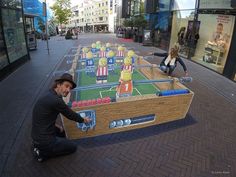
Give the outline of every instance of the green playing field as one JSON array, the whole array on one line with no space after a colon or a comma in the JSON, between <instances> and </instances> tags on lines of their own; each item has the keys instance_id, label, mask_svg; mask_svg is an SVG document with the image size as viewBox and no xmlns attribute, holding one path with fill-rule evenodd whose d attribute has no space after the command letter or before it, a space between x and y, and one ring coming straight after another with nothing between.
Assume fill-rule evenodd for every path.
<instances>
[{"instance_id":1,"label":"green playing field","mask_svg":"<svg viewBox=\"0 0 236 177\"><path fill-rule=\"evenodd\" d=\"M87 100L101 98L109 96L109 97L114 98L116 97L116 86L115 86L111 88L99 88L86 90L80 91L76 91L75 97L76 97L75 101L83 100ZM138 95L150 94L155 93L160 90L154 85L149 83L150 84L146 84L134 85L133 93L132 94L133 96ZM96 77L93 77L89 76L84 72L80 72L77 78L78 78L77 83L78 86L86 86L96 84ZM120 69L115 69L114 73L109 73L107 83L111 83L120 81L119 80L120 74ZM141 80L147 80L147 78L139 72L135 70L134 71L132 77L133 82L134 81Z\"/></svg>"}]
</instances>

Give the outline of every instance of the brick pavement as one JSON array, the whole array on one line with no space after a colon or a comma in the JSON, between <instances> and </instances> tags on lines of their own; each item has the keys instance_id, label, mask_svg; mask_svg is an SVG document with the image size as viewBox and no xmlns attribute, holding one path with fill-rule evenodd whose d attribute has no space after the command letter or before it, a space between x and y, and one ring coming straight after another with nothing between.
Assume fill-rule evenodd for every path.
<instances>
[{"instance_id":1,"label":"brick pavement","mask_svg":"<svg viewBox=\"0 0 236 177\"><path fill-rule=\"evenodd\" d=\"M226 91L233 92L236 84L223 77L208 70L192 62L185 61L188 68L191 68L190 73L194 81L186 85L196 93L195 94L192 104L187 115L186 119L142 129L90 138L77 140L78 146L78 151L74 154L49 160L41 164L34 161L31 156L29 147L30 141L31 113L32 107L27 105L25 117L24 121L20 125L18 133L12 141L13 145L9 147L10 153L5 153L6 162L2 169L1 176L8 177L13 177L17 176L24 177L32 176L53 177L76 177L80 176L85 177L108 177L112 176L127 177L211 177L236 177L236 119L236 105L233 98L228 96ZM107 41L114 43L118 40L111 35L91 34L89 35L80 35L79 44L86 45L96 40ZM152 47L143 47L136 43L125 44L140 51L141 55L157 49ZM40 88L41 91L46 89L49 85L52 75L50 74L48 78ZM68 66L62 60L56 69L62 69ZM210 81L208 82L199 78L204 72ZM151 62L156 63L160 62L160 58L152 58ZM16 113L20 116L20 110L24 107L21 105L15 107L19 109ZM180 67L175 73L178 76L182 75ZM222 83L213 83L212 80L220 80ZM32 95L35 101L38 95ZM219 85L224 84L221 91ZM73 41L77 47L77 42Z\"/></svg>"}]
</instances>

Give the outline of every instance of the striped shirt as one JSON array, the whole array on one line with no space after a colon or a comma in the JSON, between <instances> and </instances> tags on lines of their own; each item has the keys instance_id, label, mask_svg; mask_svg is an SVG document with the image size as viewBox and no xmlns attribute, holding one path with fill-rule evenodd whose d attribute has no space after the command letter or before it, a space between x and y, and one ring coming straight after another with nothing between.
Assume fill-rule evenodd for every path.
<instances>
[{"instance_id":1,"label":"striped shirt","mask_svg":"<svg viewBox=\"0 0 236 177\"><path fill-rule=\"evenodd\" d=\"M98 67L97 71L96 76L107 76L108 74L108 70L107 66L103 66L105 67Z\"/></svg>"},{"instance_id":2,"label":"striped shirt","mask_svg":"<svg viewBox=\"0 0 236 177\"><path fill-rule=\"evenodd\" d=\"M124 57L124 51L118 51L117 54L118 57Z\"/></svg>"},{"instance_id":3,"label":"striped shirt","mask_svg":"<svg viewBox=\"0 0 236 177\"><path fill-rule=\"evenodd\" d=\"M131 65L123 65L123 69L122 67L123 70L128 70L132 72L133 70L133 66Z\"/></svg>"},{"instance_id":4,"label":"striped shirt","mask_svg":"<svg viewBox=\"0 0 236 177\"><path fill-rule=\"evenodd\" d=\"M106 57L106 51L100 51L99 53L99 57L102 57L100 58L105 57Z\"/></svg>"},{"instance_id":5,"label":"striped shirt","mask_svg":"<svg viewBox=\"0 0 236 177\"><path fill-rule=\"evenodd\" d=\"M85 59L86 57L86 53L82 53L81 55L81 59Z\"/></svg>"}]
</instances>

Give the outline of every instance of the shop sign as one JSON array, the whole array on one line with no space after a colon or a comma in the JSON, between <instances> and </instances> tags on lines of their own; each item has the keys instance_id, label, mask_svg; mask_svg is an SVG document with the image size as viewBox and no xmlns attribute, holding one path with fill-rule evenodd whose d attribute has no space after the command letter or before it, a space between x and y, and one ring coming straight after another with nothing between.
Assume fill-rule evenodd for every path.
<instances>
[{"instance_id":1,"label":"shop sign","mask_svg":"<svg viewBox=\"0 0 236 177\"><path fill-rule=\"evenodd\" d=\"M201 0L199 6L200 9L232 9L231 4L231 0Z\"/></svg>"}]
</instances>

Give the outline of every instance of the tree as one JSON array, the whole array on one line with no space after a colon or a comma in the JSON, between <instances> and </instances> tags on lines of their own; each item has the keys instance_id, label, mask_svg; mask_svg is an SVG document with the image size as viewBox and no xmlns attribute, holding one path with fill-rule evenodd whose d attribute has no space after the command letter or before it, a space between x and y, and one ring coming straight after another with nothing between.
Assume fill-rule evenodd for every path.
<instances>
[{"instance_id":1,"label":"tree","mask_svg":"<svg viewBox=\"0 0 236 177\"><path fill-rule=\"evenodd\" d=\"M131 19L126 19L123 21L123 25L126 27L133 27L133 20Z\"/></svg>"},{"instance_id":2,"label":"tree","mask_svg":"<svg viewBox=\"0 0 236 177\"><path fill-rule=\"evenodd\" d=\"M144 17L143 15L139 16L134 17L134 22L133 22L135 27L139 27L137 28L141 27L144 28L147 24L147 22Z\"/></svg>"},{"instance_id":3,"label":"tree","mask_svg":"<svg viewBox=\"0 0 236 177\"><path fill-rule=\"evenodd\" d=\"M69 19L69 18L72 14L71 8L71 4L70 0L56 0L56 1L51 8L53 10L55 17L56 20L58 21L59 25L66 24L68 23Z\"/></svg>"}]
</instances>

